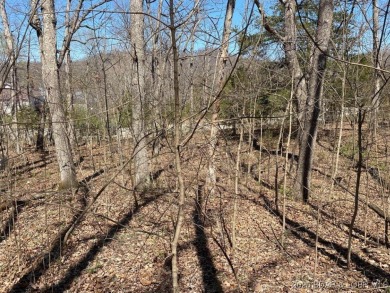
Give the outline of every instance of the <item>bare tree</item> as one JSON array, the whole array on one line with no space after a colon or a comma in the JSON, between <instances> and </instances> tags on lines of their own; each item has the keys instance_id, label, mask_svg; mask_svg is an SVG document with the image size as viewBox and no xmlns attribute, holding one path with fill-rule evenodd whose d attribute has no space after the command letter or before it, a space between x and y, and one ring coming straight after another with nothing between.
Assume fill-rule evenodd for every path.
<instances>
[{"instance_id":1,"label":"bare tree","mask_svg":"<svg viewBox=\"0 0 390 293\"><path fill-rule=\"evenodd\" d=\"M305 106L304 115L304 119L299 156L295 186L295 190L304 202L308 201L310 192L311 174L312 164L316 139L318 128L318 120L322 103L323 82L326 65L328 46L332 31L333 17L333 0L322 0L319 5L318 20L313 52L311 57L309 86L308 87L308 95Z\"/></svg>"},{"instance_id":2,"label":"bare tree","mask_svg":"<svg viewBox=\"0 0 390 293\"><path fill-rule=\"evenodd\" d=\"M363 152L362 137L363 135L362 128L364 120L365 112L362 113L361 105L359 106L358 119L358 138L357 136L358 144L358 157L357 166L356 181L354 199L354 206L353 213L349 227L348 240L347 266L349 270L351 267L351 263L352 241L352 235L356 218L358 213L359 201L360 185L363 163Z\"/></svg>"},{"instance_id":3,"label":"bare tree","mask_svg":"<svg viewBox=\"0 0 390 293\"><path fill-rule=\"evenodd\" d=\"M67 112L74 113L74 99L72 83L72 74L71 61L70 50L67 50L65 54L64 63L65 76L66 98L67 108ZM69 119L68 132L70 136L70 141L72 146L76 146L76 135L75 131L74 122L72 118L68 114ZM67 0L65 26L66 26L65 31L65 35L68 35L70 31L70 24L71 26L70 20L71 0Z\"/></svg>"},{"instance_id":4,"label":"bare tree","mask_svg":"<svg viewBox=\"0 0 390 293\"><path fill-rule=\"evenodd\" d=\"M0 14L2 21L4 33L4 37L6 42L10 67L11 85L11 93L13 105L13 110L12 112L13 116L12 133L15 139L16 143L16 150L18 153L20 152L19 137L17 120L18 100L18 94L19 96L18 89L17 75L16 60L16 50L13 37L11 32L7 14L5 7L5 0L0 0Z\"/></svg>"},{"instance_id":5,"label":"bare tree","mask_svg":"<svg viewBox=\"0 0 390 293\"><path fill-rule=\"evenodd\" d=\"M296 107L298 114L298 120L301 125L299 131L299 159L295 184L295 196L306 202L309 197L310 188L311 172L314 149L318 126L318 120L322 103L322 94L324 74L326 66L327 52L332 30L333 16L333 1L329 0L321 0L319 4L317 27L315 37L312 37L313 45L313 49L310 57L309 72L309 78L305 81L305 75L300 65L296 49L297 47L296 3L294 0L288 1L281 1L285 8L284 15L284 37L280 34L268 24L261 5L258 0L254 0L259 10L263 17L263 24L268 31L275 36L283 43L285 55L290 72L293 78L294 89L296 100Z\"/></svg>"},{"instance_id":6,"label":"bare tree","mask_svg":"<svg viewBox=\"0 0 390 293\"><path fill-rule=\"evenodd\" d=\"M39 17L37 11L39 5L37 0L31 0L31 7L33 15L31 24L37 33L40 47L42 67L42 77L48 103L52 120L53 137L55 143L57 159L59 165L60 173L61 187L66 188L77 186L77 181L71 146L68 135L66 119L63 102L60 91L60 87L59 70L57 62L57 41L55 8L53 0L43 1L40 5L42 13L42 18Z\"/></svg>"},{"instance_id":7,"label":"bare tree","mask_svg":"<svg viewBox=\"0 0 390 293\"><path fill-rule=\"evenodd\" d=\"M60 83L59 70L69 49L71 41L75 33L92 10L109 1L105 0L93 5L87 9L82 10L84 1L80 0L74 13L71 18L67 33L64 37L61 49L58 51L57 46L57 21L54 0L48 0L44 1L36 0L30 0L31 10L30 24L36 31L39 43L42 67L42 77L52 121L53 137L55 144L57 159L59 165L60 177L60 188L67 188L77 186L77 181L71 146L68 133L68 125L64 107L64 102L60 90ZM42 13L38 15L38 8ZM84 11L82 15L80 11ZM59 53L57 58L57 52Z\"/></svg>"},{"instance_id":8,"label":"bare tree","mask_svg":"<svg viewBox=\"0 0 390 293\"><path fill-rule=\"evenodd\" d=\"M372 53L373 57L373 66L378 68L379 64L379 49L380 51L379 42L378 32L379 30L379 20L378 22L379 15L379 11L378 4L376 0L372 0L373 16L373 25L372 29L373 39L373 49ZM372 105L374 113L374 128L376 129L378 107L379 105L379 93L381 86L381 80L379 74L377 70L374 70L374 93L372 101Z\"/></svg>"},{"instance_id":9,"label":"bare tree","mask_svg":"<svg viewBox=\"0 0 390 293\"><path fill-rule=\"evenodd\" d=\"M134 154L134 163L135 179L134 186L137 188L141 184L149 182L149 166L145 134L145 117L144 113L145 95L145 57L144 24L143 5L143 0L135 0L130 2L131 20L130 30L131 44L132 72L131 88L134 104L132 112L132 123L134 134L134 141L135 145Z\"/></svg>"},{"instance_id":10,"label":"bare tree","mask_svg":"<svg viewBox=\"0 0 390 293\"><path fill-rule=\"evenodd\" d=\"M226 79L226 67L228 60L228 51L232 20L233 15L235 6L235 0L228 0L226 10L223 33L222 38L222 43L220 49L218 62L217 69L217 84L214 89L213 98L212 96L214 102L213 107L211 122L210 144L209 148L210 162L209 160L208 174L207 181L208 179L209 190L212 192L215 187L216 181L215 159L215 155L218 137L218 127L217 122L220 110L220 96L224 86Z\"/></svg>"}]
</instances>

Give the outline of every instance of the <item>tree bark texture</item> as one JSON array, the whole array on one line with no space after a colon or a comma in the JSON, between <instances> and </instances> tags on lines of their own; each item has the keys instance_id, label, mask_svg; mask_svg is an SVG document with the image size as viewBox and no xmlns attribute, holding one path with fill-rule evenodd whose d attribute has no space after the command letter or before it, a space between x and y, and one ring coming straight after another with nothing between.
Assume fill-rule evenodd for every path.
<instances>
[{"instance_id":1,"label":"tree bark texture","mask_svg":"<svg viewBox=\"0 0 390 293\"><path fill-rule=\"evenodd\" d=\"M0 0L0 13L2 21L4 37L6 42L8 59L10 69L11 81L11 94L13 102L13 106L12 115L13 116L11 129L12 131L12 135L16 142L16 149L17 153L20 153L19 137L18 128L17 118L18 104L19 103L18 98L18 83L17 79L16 58L15 46L12 34L10 29L9 22L5 6L5 0ZM3 86L0 87L3 88Z\"/></svg>"},{"instance_id":2,"label":"tree bark texture","mask_svg":"<svg viewBox=\"0 0 390 293\"><path fill-rule=\"evenodd\" d=\"M380 68L380 43L378 35L379 31L379 9L378 5L377 0L372 0L373 12L373 24L372 28L373 44L373 64L375 68ZM378 111L380 102L380 92L382 87L381 78L380 74L378 70L374 70L374 85L372 101L372 114L373 118L371 124L372 122L372 127L375 133L376 133Z\"/></svg>"},{"instance_id":3,"label":"tree bark texture","mask_svg":"<svg viewBox=\"0 0 390 293\"><path fill-rule=\"evenodd\" d=\"M363 156L362 133L363 133L362 129L365 113L362 113L362 109L359 107L358 118L358 157L356 179L355 193L354 204L354 208L353 213L349 227L348 240L347 266L349 270L351 267L351 256L352 248L353 232L354 226L358 212L359 197L360 189L360 185L363 163Z\"/></svg>"},{"instance_id":4,"label":"tree bark texture","mask_svg":"<svg viewBox=\"0 0 390 293\"><path fill-rule=\"evenodd\" d=\"M283 46L285 54L287 65L291 74L293 78L294 90L294 102L297 113L298 122L300 123L304 121L304 109L307 98L307 85L305 77L302 69L299 62L297 50L297 37L296 14L296 0L289 0L284 2L284 6L285 10L284 17L285 35L283 39Z\"/></svg>"},{"instance_id":5,"label":"tree bark texture","mask_svg":"<svg viewBox=\"0 0 390 293\"><path fill-rule=\"evenodd\" d=\"M173 292L176 293L180 292L179 285L178 249L179 240L184 218L185 190L182 168L180 143L181 125L181 105L179 81L179 55L177 46L175 22L174 1L170 0L169 3L170 30L172 46L173 68L173 83L174 105L174 146L175 162L176 174L178 181L179 196L178 197L178 210L176 220L174 235L171 245L172 261L172 284Z\"/></svg>"},{"instance_id":6,"label":"tree bark texture","mask_svg":"<svg viewBox=\"0 0 390 293\"><path fill-rule=\"evenodd\" d=\"M31 0L31 7L34 14L31 25L36 29L40 45L42 68L42 78L49 110L51 115L53 135L60 174L60 188L69 188L77 186L77 181L71 146L67 130L67 121L64 108L64 102L61 96L60 89L60 83L58 66L57 61L57 43L56 20L54 0L45 0L40 3L36 0ZM42 13L42 19L40 19L37 13L38 5Z\"/></svg>"},{"instance_id":7,"label":"tree bark texture","mask_svg":"<svg viewBox=\"0 0 390 293\"><path fill-rule=\"evenodd\" d=\"M228 0L225 17L223 34L222 39L222 43L220 48L218 64L217 69L217 77L216 84L212 98L214 102L213 107L211 121L210 144L209 149L209 153L210 159L208 169L208 177L206 180L210 193L214 190L216 182L215 154L217 144L218 136L218 127L217 122L220 110L220 95L226 80L226 67L228 59L228 52L229 40L231 32L231 28L232 20L233 15L235 6L235 0Z\"/></svg>"},{"instance_id":8,"label":"tree bark texture","mask_svg":"<svg viewBox=\"0 0 390 293\"><path fill-rule=\"evenodd\" d=\"M318 126L318 122L322 101L323 82L326 65L328 46L332 31L333 13L333 0L321 0L319 7L317 27L313 52L311 57L309 85L308 90L308 95L305 106L304 115L304 122L302 131L297 174L295 185L296 196L300 197L304 202L308 201L310 192L311 172Z\"/></svg>"},{"instance_id":9,"label":"tree bark texture","mask_svg":"<svg viewBox=\"0 0 390 293\"><path fill-rule=\"evenodd\" d=\"M143 184L147 184L149 181L149 164L145 134L145 123L144 106L146 102L145 87L145 54L144 27L143 2L142 0L132 0L130 3L130 12L136 14L131 14L131 23L130 27L131 43L132 72L131 87L131 93L133 98L132 121L134 136L135 150L134 161L135 183L136 188Z\"/></svg>"},{"instance_id":10,"label":"tree bark texture","mask_svg":"<svg viewBox=\"0 0 390 293\"><path fill-rule=\"evenodd\" d=\"M74 111L74 99L72 83L72 73L71 62L70 49L65 51L64 63L65 77L66 99L66 103L67 109L66 113L68 117L69 123L68 127L68 131L70 138L70 142L72 147L76 147L76 139L75 124L72 115ZM65 31L65 35L70 35L70 24L71 26L70 20L71 0L67 0L66 15L65 24L66 26Z\"/></svg>"}]
</instances>

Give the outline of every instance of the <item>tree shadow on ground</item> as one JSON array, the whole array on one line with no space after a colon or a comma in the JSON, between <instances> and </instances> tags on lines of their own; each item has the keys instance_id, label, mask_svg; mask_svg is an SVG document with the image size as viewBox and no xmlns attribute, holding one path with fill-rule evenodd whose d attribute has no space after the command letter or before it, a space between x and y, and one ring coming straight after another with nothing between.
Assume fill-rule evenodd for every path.
<instances>
[{"instance_id":1,"label":"tree shadow on ground","mask_svg":"<svg viewBox=\"0 0 390 293\"><path fill-rule=\"evenodd\" d=\"M13 286L9 292L29 292L32 290L31 286L33 282L41 277L48 269L50 267L50 263L56 260L60 257L62 249L65 245L64 242L67 232L73 225L73 220L66 227L62 229L60 233L58 233L55 239L51 242L50 246L49 251L42 256L35 260L31 266L23 275ZM79 196L78 200L80 201L81 207L75 215L72 216L75 221L81 214L86 206L86 200L84 196Z\"/></svg>"},{"instance_id":2,"label":"tree shadow on ground","mask_svg":"<svg viewBox=\"0 0 390 293\"><path fill-rule=\"evenodd\" d=\"M328 178L333 180L336 185L342 189L348 194L354 197L356 195L340 182L344 179L342 177L338 177L334 179L333 179L331 175L327 174L321 170L317 168L313 168L312 170L317 172L322 175L327 177ZM367 202L364 200L360 198L359 200L362 204L366 205L381 218L389 224L390 223L390 219L387 217L386 213L382 210L376 205L372 203Z\"/></svg>"},{"instance_id":3,"label":"tree shadow on ground","mask_svg":"<svg viewBox=\"0 0 390 293\"><path fill-rule=\"evenodd\" d=\"M383 269L368 262L352 251L351 256L351 261L356 265L356 271L358 271L373 283L380 281L383 283L387 283L390 278L390 272ZM346 261L348 250L340 244L325 239L321 237L318 237L318 243L325 247L318 247L318 252L332 260L335 264L341 268L346 269L347 265ZM300 223L286 217L286 229L296 238L305 243L308 247L315 248L316 246L316 233L307 228ZM264 209L272 215L277 217L282 225L283 216L274 206L274 205L265 195L261 194L260 198L263 202L255 199L251 199L244 195L241 195L244 199L249 200L258 205L262 205ZM328 251L332 249L335 253Z\"/></svg>"},{"instance_id":4,"label":"tree shadow on ground","mask_svg":"<svg viewBox=\"0 0 390 293\"><path fill-rule=\"evenodd\" d=\"M384 241L379 238L374 236L369 233L365 232L357 227L353 227L353 233L352 237L361 241L364 241L364 235L368 240L369 238L369 242L373 244L385 246L385 241ZM342 224L348 227L349 227L350 224L345 222L340 222L339 218L330 214L323 210L323 208L320 208L320 214L325 217L329 220L328 223L329 223L337 228L340 228L339 225ZM313 210L314 211L318 211L318 206L311 203L308 203L309 205ZM348 230L345 230L345 233L348 234ZM335 221L339 221L338 223L333 222Z\"/></svg>"},{"instance_id":5,"label":"tree shadow on ground","mask_svg":"<svg viewBox=\"0 0 390 293\"><path fill-rule=\"evenodd\" d=\"M75 264L68 268L68 269L60 281L48 287L40 292L64 292L70 288L72 283L75 279L81 275L82 271L86 269L89 263L94 260L97 255L102 249L105 246L111 242L115 237L115 235L124 229L138 212L144 207L156 200L165 193L161 193L155 195L151 197L144 198L144 202L140 204L123 216L119 222L116 225L112 226L108 232L99 238L96 242L80 260Z\"/></svg>"},{"instance_id":6,"label":"tree shadow on ground","mask_svg":"<svg viewBox=\"0 0 390 293\"><path fill-rule=\"evenodd\" d=\"M0 231L0 243L6 240L11 234L18 219L19 214L21 213L24 207L32 201L28 199L26 200L19 200L7 202L3 203L0 207L0 212L4 210L10 210L10 214L7 220ZM104 173L104 169L102 169L85 178L80 182L86 184L95 178ZM33 199L35 200L40 200L46 198L43 196L39 197Z\"/></svg>"},{"instance_id":7,"label":"tree shadow on ground","mask_svg":"<svg viewBox=\"0 0 390 293\"><path fill-rule=\"evenodd\" d=\"M315 248L317 239L319 243L327 248L318 247L319 252L333 261L340 267L345 269L348 250L340 244L325 239L316 235L316 233L307 228L298 222L297 222L287 217L285 218L288 230L298 239L310 247ZM372 282L375 282L379 280L385 281L390 279L390 272L384 270L377 266L371 264L367 261L363 259L358 255L352 251L351 256L352 261L356 266L356 270L360 272ZM279 211L274 208L272 202L264 195L260 195L264 202L263 206L265 207L267 211L271 211L273 215L277 216L282 223L283 219L283 215ZM337 252L336 254L327 251L327 249L331 249ZM344 258L343 260L340 256Z\"/></svg>"},{"instance_id":8,"label":"tree shadow on ground","mask_svg":"<svg viewBox=\"0 0 390 293\"><path fill-rule=\"evenodd\" d=\"M88 176L82 180L81 179L81 183L86 184L92 180L93 179L103 174L106 171L103 169L101 169L95 172L91 175Z\"/></svg>"},{"instance_id":9,"label":"tree shadow on ground","mask_svg":"<svg viewBox=\"0 0 390 293\"><path fill-rule=\"evenodd\" d=\"M15 175L20 176L27 173L32 171L33 170L43 168L50 164L54 162L55 159L53 155L51 155L47 157L45 156L41 156L41 158L32 162L28 162L19 166L12 167L9 171L10 171L12 175Z\"/></svg>"},{"instance_id":10,"label":"tree shadow on ground","mask_svg":"<svg viewBox=\"0 0 390 293\"><path fill-rule=\"evenodd\" d=\"M358 256L355 252L351 252L351 260L356 266L356 270L360 272L372 282L379 280L386 280L390 279L390 273L372 264ZM322 248L317 249L319 252L333 260L339 267L346 268L346 261L340 258L340 255L347 259L348 249L335 242L329 241L321 237L318 237L318 242L328 248L333 249L339 254L337 255L331 253ZM289 229L295 237L299 239L307 245L314 248L316 239L316 233L303 226L299 223L287 218L286 219L286 224L291 227ZM271 214L278 217L281 222L283 218L283 215L265 195L261 194L260 196L264 202L263 207ZM359 229L354 229L355 232L359 234ZM256 191L246 187L253 192L257 193ZM255 200L252 202L259 204L259 202ZM309 237L306 237L300 233L304 233Z\"/></svg>"},{"instance_id":11,"label":"tree shadow on ground","mask_svg":"<svg viewBox=\"0 0 390 293\"><path fill-rule=\"evenodd\" d=\"M10 212L9 216L7 220L4 224L2 229L0 231L0 243L6 240L11 234L14 229L15 223L17 222L19 213L21 212L23 208L26 204L26 201L22 200L17 200L19 201L13 201L11 205L5 208L6 209L10 210Z\"/></svg>"},{"instance_id":12,"label":"tree shadow on ground","mask_svg":"<svg viewBox=\"0 0 390 293\"><path fill-rule=\"evenodd\" d=\"M284 152L283 146L282 148L281 146L279 150L269 150L264 147L262 147L261 148L260 143L257 138L253 138L252 141L252 146L254 150L260 151L263 153L276 156L286 157L286 153L288 157L288 159L298 162L299 158L299 156L292 153L288 153Z\"/></svg>"},{"instance_id":13,"label":"tree shadow on ground","mask_svg":"<svg viewBox=\"0 0 390 293\"><path fill-rule=\"evenodd\" d=\"M266 181L262 179L261 178L260 182L259 182L259 178L257 174L255 172L256 167L257 169L258 163L254 163L256 164L252 164L250 168L252 169L249 172L253 179L257 182L261 183L260 184L268 189L274 190L275 188L273 185ZM248 171L249 165L243 162L241 162L241 167L243 171L244 169L246 173L247 169Z\"/></svg>"},{"instance_id":14,"label":"tree shadow on ground","mask_svg":"<svg viewBox=\"0 0 390 293\"><path fill-rule=\"evenodd\" d=\"M380 186L388 191L390 190L390 183L384 178L386 177L381 176L379 168L370 166L365 164L362 168L366 170L373 180L377 182ZM343 157L351 161L351 163L355 163L353 155L347 155L340 152L339 156ZM330 147L328 147L318 141L317 142L318 144L326 150L330 152L334 152L334 150Z\"/></svg>"},{"instance_id":15,"label":"tree shadow on ground","mask_svg":"<svg viewBox=\"0 0 390 293\"><path fill-rule=\"evenodd\" d=\"M167 167L159 169L156 171L151 173L150 175L150 179L153 181L154 181L158 180L162 173L165 171L173 169L173 165L171 164L170 163Z\"/></svg>"},{"instance_id":16,"label":"tree shadow on ground","mask_svg":"<svg viewBox=\"0 0 390 293\"><path fill-rule=\"evenodd\" d=\"M196 238L195 237L194 244L197 252L197 256L201 267L204 290L204 292L223 292L221 284L217 276L217 271L214 264L211 252L209 248L208 241L204 228L204 217L202 216L203 196L202 190L204 185L199 185L197 192L197 198L195 204L195 208L193 214L193 222L194 222Z\"/></svg>"},{"instance_id":17,"label":"tree shadow on ground","mask_svg":"<svg viewBox=\"0 0 390 293\"><path fill-rule=\"evenodd\" d=\"M172 284L172 273L171 275L172 269L172 255L170 255L164 259L163 263L162 268L154 272L159 276L155 278L159 280L156 284L147 287L146 289L138 292L142 293L159 293L172 292L173 289ZM187 241L178 245L178 252L184 251L188 249L192 249L193 245L193 241ZM179 282L181 278L181 274L179 272Z\"/></svg>"},{"instance_id":18,"label":"tree shadow on ground","mask_svg":"<svg viewBox=\"0 0 390 293\"><path fill-rule=\"evenodd\" d=\"M261 144L258 138L256 136L252 138L251 143L252 148L257 151L260 151L265 154L276 156L286 157L286 154L287 154L288 159L293 161L298 162L299 158L299 156L292 153L286 153L283 147L284 146L280 146L280 148L276 150L270 150L263 146ZM234 140L238 141L240 139L240 135L233 135L229 136L224 136L225 139ZM249 135L244 135L243 140L244 142L248 142Z\"/></svg>"}]
</instances>

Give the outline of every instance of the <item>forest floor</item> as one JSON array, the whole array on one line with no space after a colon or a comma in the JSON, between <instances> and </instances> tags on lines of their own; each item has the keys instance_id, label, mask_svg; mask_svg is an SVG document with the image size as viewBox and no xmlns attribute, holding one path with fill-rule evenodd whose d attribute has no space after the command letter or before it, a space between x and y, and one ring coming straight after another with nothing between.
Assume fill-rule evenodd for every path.
<instances>
[{"instance_id":1,"label":"forest floor","mask_svg":"<svg viewBox=\"0 0 390 293\"><path fill-rule=\"evenodd\" d=\"M217 154L218 170L218 183L212 194L204 188L205 171L208 163L207 133L198 133L182 153L186 190L185 219L179 246L179 283L182 292L390 292L390 253L386 246L384 219L379 214L389 210L389 170L387 144L390 140L389 129L379 133L376 147L367 145L361 184L359 209L352 235L352 267L347 269L348 232L353 210L356 179L356 144L352 129L345 128L336 176L331 177L336 163L332 142L337 141L336 132L331 129L320 131L312 177L312 195L307 205L292 200L293 146L289 149L290 155L276 151L277 137L264 133L262 146L252 143L246 135L240 151L240 171L236 174L238 136L227 135L221 137ZM88 143L78 149L77 156L84 158L77 166L78 177L88 188L71 191L57 191L58 178L56 158L52 148L44 154L28 149L21 155L12 154L8 169L0 173L0 214L0 292L169 292L171 287L170 248L177 211L177 183L171 152L167 146L152 160L154 180L152 187L136 193L139 203L135 202L129 161L132 148L129 142L124 140L109 144Z\"/></svg>"}]
</instances>

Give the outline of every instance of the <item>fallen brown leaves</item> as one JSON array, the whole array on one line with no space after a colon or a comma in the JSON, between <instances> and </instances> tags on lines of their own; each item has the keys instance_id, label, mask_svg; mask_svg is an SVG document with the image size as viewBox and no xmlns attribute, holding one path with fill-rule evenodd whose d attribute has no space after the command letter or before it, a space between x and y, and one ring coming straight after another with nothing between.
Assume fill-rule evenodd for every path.
<instances>
[{"instance_id":1,"label":"fallen brown leaves","mask_svg":"<svg viewBox=\"0 0 390 293\"><path fill-rule=\"evenodd\" d=\"M350 195L336 185L330 195L331 180L318 172L313 173L314 195L308 206L291 200L286 189L286 231L282 229L282 199L278 211L274 203L274 190L267 188L274 185L275 155L262 154L262 162L258 165L258 152L249 153L249 145L243 148L243 167L240 180L236 229L237 247L233 250L231 246L234 190L234 156L237 144L234 140L221 142L218 154L219 166L219 178L215 197L210 197L206 194L201 216L205 228L196 229L196 192L198 185L205 177L204 173L207 162L207 147L200 138L183 151L184 164L186 187L185 221L179 247L180 286L183 292L199 292L210 291L236 292L240 289L245 292L327 292L354 291L361 288L368 292L369 287L384 285L389 270L390 256L384 245L383 220L362 203L353 236L354 270L346 270L344 249L347 242L347 226L351 217L352 203ZM120 158L129 158L131 146L124 142L121 153L109 153L110 146L84 146L80 151L85 158L77 169L81 180L103 169L96 177L88 178L89 195L81 198L70 192L57 192L53 184L57 179L55 161L30 151L28 163L14 159L12 176L2 175L1 179L7 189L0 197L5 209L0 210L3 227L0 244L0 292L7 292L20 286L34 292L168 292L170 288L169 254L177 208L176 178L170 166L172 160L168 150L164 155L153 161L155 170L163 170L151 189L139 195L139 206L135 205L131 189L129 169L121 170ZM362 189L362 197L384 209L381 196L372 194L378 184L368 178ZM341 158L341 172L345 188L352 189L355 175L353 167L346 158ZM329 173L330 153L323 149L316 160L317 167ZM65 231L86 208L90 206L74 227L66 243L60 241ZM320 210L318 230L317 254L315 249L318 206ZM22 200L26 201L18 211L14 205ZM55 244L59 244L57 255L52 253ZM99 197L93 197L107 184ZM249 173L244 164L253 166ZM262 185L256 176L260 172ZM280 168L280 179L284 168ZM292 179L288 177L289 187Z\"/></svg>"}]
</instances>

